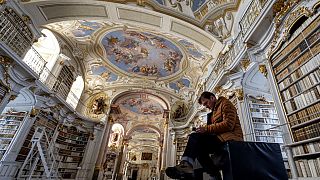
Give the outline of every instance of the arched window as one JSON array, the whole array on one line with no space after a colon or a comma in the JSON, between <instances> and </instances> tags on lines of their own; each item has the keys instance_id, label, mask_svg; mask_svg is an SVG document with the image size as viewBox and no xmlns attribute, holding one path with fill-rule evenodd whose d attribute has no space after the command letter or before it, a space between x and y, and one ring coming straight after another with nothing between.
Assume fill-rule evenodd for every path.
<instances>
[{"instance_id":1,"label":"arched window","mask_svg":"<svg viewBox=\"0 0 320 180\"><path fill-rule=\"evenodd\" d=\"M122 125L120 124L114 124L112 127L112 131L110 135L108 146L109 147L114 150L119 147L121 140L123 137L124 133L124 129Z\"/></svg>"},{"instance_id":2,"label":"arched window","mask_svg":"<svg viewBox=\"0 0 320 180\"><path fill-rule=\"evenodd\" d=\"M42 69L46 67L50 71L53 67L55 63L58 58L60 51L60 47L58 42L56 38L52 32L46 29L44 29L40 32L44 35L43 36L39 38L37 42L33 44L31 48L26 54L23 60L36 74L40 75L40 73L44 70Z\"/></svg>"},{"instance_id":3,"label":"arched window","mask_svg":"<svg viewBox=\"0 0 320 180\"><path fill-rule=\"evenodd\" d=\"M72 85L71 89L67 97L66 102L74 108L76 108L77 105L79 101L81 95L84 88L84 82L82 76L78 76L76 79L76 80Z\"/></svg>"}]
</instances>

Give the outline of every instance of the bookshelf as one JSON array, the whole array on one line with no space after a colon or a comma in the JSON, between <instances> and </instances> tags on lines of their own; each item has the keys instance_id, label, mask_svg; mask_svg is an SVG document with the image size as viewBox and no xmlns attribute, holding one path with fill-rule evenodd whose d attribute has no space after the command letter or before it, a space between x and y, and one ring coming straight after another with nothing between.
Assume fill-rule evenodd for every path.
<instances>
[{"instance_id":1,"label":"bookshelf","mask_svg":"<svg viewBox=\"0 0 320 180\"><path fill-rule=\"evenodd\" d=\"M8 112L1 115L0 116L0 161L8 149L11 143L12 141L13 143L16 133L18 132L21 125L26 114L26 112Z\"/></svg>"},{"instance_id":2,"label":"bookshelf","mask_svg":"<svg viewBox=\"0 0 320 180\"><path fill-rule=\"evenodd\" d=\"M176 164L179 164L181 160L181 158L183 154L186 147L188 141L188 137L178 137L180 138L176 138L176 144L177 142L176 148L177 146L176 157Z\"/></svg>"},{"instance_id":3,"label":"bookshelf","mask_svg":"<svg viewBox=\"0 0 320 180\"><path fill-rule=\"evenodd\" d=\"M58 168L59 173L63 179L75 179L79 168L81 164L89 137L89 133L80 131L75 127L73 126L69 127L62 125L60 125L58 129L58 135L55 142L55 147L58 151L59 169Z\"/></svg>"},{"instance_id":4,"label":"bookshelf","mask_svg":"<svg viewBox=\"0 0 320 180\"><path fill-rule=\"evenodd\" d=\"M255 141L260 142L267 142L278 143L283 144L283 140L281 127L279 127L280 124L274 104L272 101L267 101L263 99L257 99L253 97L248 97L250 109L251 114L252 124L255 137Z\"/></svg>"},{"instance_id":5,"label":"bookshelf","mask_svg":"<svg viewBox=\"0 0 320 180\"><path fill-rule=\"evenodd\" d=\"M17 162L23 163L26 159L32 147L32 142L31 140L34 134L37 127L45 127L46 134L48 135L48 140L50 143L53 138L54 133L58 124L58 121L53 117L53 113L52 112L48 112L42 111L40 110L29 132L28 133L26 138L20 150L16 159ZM39 162L32 175L32 176L36 176L40 177L45 175L43 165ZM30 175L31 173L31 167L28 165L22 169L20 169L19 175L25 177ZM47 140L46 140L44 136L41 140L41 141L44 145Z\"/></svg>"},{"instance_id":6,"label":"bookshelf","mask_svg":"<svg viewBox=\"0 0 320 180\"><path fill-rule=\"evenodd\" d=\"M270 57L270 61L272 72L279 95L286 117L293 141L293 143L288 145L292 148L293 156L299 177L307 178L316 177L320 177L320 149L319 143L320 129L320 53L320 27L320 18L319 14L306 20L291 36L288 41L284 43L283 47Z\"/></svg>"},{"instance_id":7,"label":"bookshelf","mask_svg":"<svg viewBox=\"0 0 320 180\"><path fill-rule=\"evenodd\" d=\"M104 177L109 180L113 179L112 178L113 173L115 169L116 160L117 156L116 153L109 151L106 156L106 160L103 166L105 171L104 173ZM136 161L136 157L135 160L130 160L132 161Z\"/></svg>"}]
</instances>

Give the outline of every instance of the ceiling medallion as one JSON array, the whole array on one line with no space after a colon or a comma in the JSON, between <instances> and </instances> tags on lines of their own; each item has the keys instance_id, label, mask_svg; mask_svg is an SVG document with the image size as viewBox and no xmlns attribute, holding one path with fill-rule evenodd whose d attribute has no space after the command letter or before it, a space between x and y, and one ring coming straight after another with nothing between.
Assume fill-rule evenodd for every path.
<instances>
[{"instance_id":1,"label":"ceiling medallion","mask_svg":"<svg viewBox=\"0 0 320 180\"><path fill-rule=\"evenodd\" d=\"M172 42L165 38L148 32L142 32L131 30L115 30L104 35L101 41L105 52L106 59L113 65L129 74L148 77L153 78L161 78L174 75L175 74L182 69L182 63L184 56L182 52L178 46Z\"/></svg>"}]
</instances>

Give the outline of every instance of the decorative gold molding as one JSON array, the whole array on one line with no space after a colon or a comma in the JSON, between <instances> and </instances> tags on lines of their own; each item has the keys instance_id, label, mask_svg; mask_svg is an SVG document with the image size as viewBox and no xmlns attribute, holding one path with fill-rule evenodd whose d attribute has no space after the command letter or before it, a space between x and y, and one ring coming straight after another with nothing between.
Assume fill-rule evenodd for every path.
<instances>
[{"instance_id":1,"label":"decorative gold molding","mask_svg":"<svg viewBox=\"0 0 320 180\"><path fill-rule=\"evenodd\" d=\"M281 42L287 39L288 35L288 33L293 25L298 19L304 15L308 17L312 16L312 12L306 7L300 7L298 10L291 12L286 20L286 22L282 23L283 20L291 9L301 1L302 0L291 0L293 1L288 1L282 4L280 9L281 10L276 13L276 15L274 19L275 27L275 31L274 36L271 42L267 55L270 60L271 55L278 49ZM280 37L283 28L284 29L285 29L283 37ZM281 24L285 24L285 27L281 27Z\"/></svg>"},{"instance_id":2,"label":"decorative gold molding","mask_svg":"<svg viewBox=\"0 0 320 180\"><path fill-rule=\"evenodd\" d=\"M22 20L27 24L31 24L32 22L32 21L30 17L26 15L22 15Z\"/></svg>"},{"instance_id":3,"label":"decorative gold molding","mask_svg":"<svg viewBox=\"0 0 320 180\"><path fill-rule=\"evenodd\" d=\"M6 0L0 0L0 5L1 5L6 3Z\"/></svg>"},{"instance_id":4,"label":"decorative gold molding","mask_svg":"<svg viewBox=\"0 0 320 180\"><path fill-rule=\"evenodd\" d=\"M240 61L242 68L246 71L251 62L250 59L244 59Z\"/></svg>"},{"instance_id":5,"label":"decorative gold molding","mask_svg":"<svg viewBox=\"0 0 320 180\"><path fill-rule=\"evenodd\" d=\"M30 113L30 117L34 117L38 115L39 111L39 109L33 108L32 109Z\"/></svg>"},{"instance_id":6,"label":"decorative gold molding","mask_svg":"<svg viewBox=\"0 0 320 180\"><path fill-rule=\"evenodd\" d=\"M221 86L217 86L214 88L214 92L217 94L221 93L222 89L222 87Z\"/></svg>"},{"instance_id":7,"label":"decorative gold molding","mask_svg":"<svg viewBox=\"0 0 320 180\"><path fill-rule=\"evenodd\" d=\"M259 72L260 72L267 78L268 73L267 70L266 65L262 64L260 64L259 67Z\"/></svg>"},{"instance_id":8,"label":"decorative gold molding","mask_svg":"<svg viewBox=\"0 0 320 180\"><path fill-rule=\"evenodd\" d=\"M11 66L13 61L12 60L12 59L6 56L4 56L0 55L0 64L3 65L4 69L4 78L8 87L9 92L11 91L11 87L9 81L9 77L8 70Z\"/></svg>"},{"instance_id":9,"label":"decorative gold molding","mask_svg":"<svg viewBox=\"0 0 320 180\"><path fill-rule=\"evenodd\" d=\"M146 3L146 0L137 0L137 5L144 7L145 7Z\"/></svg>"},{"instance_id":10,"label":"decorative gold molding","mask_svg":"<svg viewBox=\"0 0 320 180\"><path fill-rule=\"evenodd\" d=\"M9 97L9 101L15 100L17 97L17 95L12 95Z\"/></svg>"},{"instance_id":11,"label":"decorative gold molding","mask_svg":"<svg viewBox=\"0 0 320 180\"><path fill-rule=\"evenodd\" d=\"M244 98L244 93L242 88L240 89L236 89L235 92L236 96L238 99L238 100L242 101Z\"/></svg>"},{"instance_id":12,"label":"decorative gold molding","mask_svg":"<svg viewBox=\"0 0 320 180\"><path fill-rule=\"evenodd\" d=\"M114 121L114 120L111 115L109 115L108 120L108 122L113 123Z\"/></svg>"}]
</instances>

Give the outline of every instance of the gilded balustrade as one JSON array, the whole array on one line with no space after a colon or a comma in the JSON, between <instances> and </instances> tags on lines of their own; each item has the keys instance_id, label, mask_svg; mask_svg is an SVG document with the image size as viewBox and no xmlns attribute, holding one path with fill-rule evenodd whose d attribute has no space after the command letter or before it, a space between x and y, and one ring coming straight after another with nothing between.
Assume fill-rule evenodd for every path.
<instances>
[{"instance_id":1,"label":"gilded balustrade","mask_svg":"<svg viewBox=\"0 0 320 180\"><path fill-rule=\"evenodd\" d=\"M240 24L243 35L245 35L250 28L251 26L255 21L258 17L265 6L267 2L266 0L253 0L248 7L248 8L245 12L241 20L240 19Z\"/></svg>"}]
</instances>

